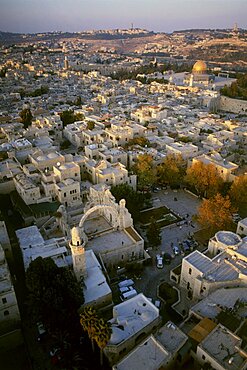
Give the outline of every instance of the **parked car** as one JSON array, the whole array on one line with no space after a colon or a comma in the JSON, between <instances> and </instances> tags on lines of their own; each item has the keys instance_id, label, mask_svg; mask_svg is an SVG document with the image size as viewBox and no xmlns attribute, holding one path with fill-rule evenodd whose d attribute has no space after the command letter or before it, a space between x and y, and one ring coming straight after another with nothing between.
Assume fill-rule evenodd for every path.
<instances>
[{"instance_id":1,"label":"parked car","mask_svg":"<svg viewBox=\"0 0 247 370\"><path fill-rule=\"evenodd\" d=\"M184 253L186 253L190 252L190 246L184 241L182 244L182 249Z\"/></svg>"},{"instance_id":2,"label":"parked car","mask_svg":"<svg viewBox=\"0 0 247 370\"><path fill-rule=\"evenodd\" d=\"M172 259L172 257L169 253L165 253L162 255L164 264L170 264Z\"/></svg>"},{"instance_id":3,"label":"parked car","mask_svg":"<svg viewBox=\"0 0 247 370\"><path fill-rule=\"evenodd\" d=\"M157 268L161 268L160 269L164 267L163 264L163 260L162 256L158 255L156 255L156 264Z\"/></svg>"},{"instance_id":4,"label":"parked car","mask_svg":"<svg viewBox=\"0 0 247 370\"><path fill-rule=\"evenodd\" d=\"M119 288L126 287L128 287L134 285L134 281L131 279L127 279L125 280L120 282L118 285Z\"/></svg>"},{"instance_id":5,"label":"parked car","mask_svg":"<svg viewBox=\"0 0 247 370\"><path fill-rule=\"evenodd\" d=\"M125 293L133 289L133 287L131 286L128 287L124 286L125 287L120 287L119 290L121 294Z\"/></svg>"},{"instance_id":6,"label":"parked car","mask_svg":"<svg viewBox=\"0 0 247 370\"><path fill-rule=\"evenodd\" d=\"M190 240L191 249L193 250L197 248L198 247L198 243L194 240Z\"/></svg>"},{"instance_id":7,"label":"parked car","mask_svg":"<svg viewBox=\"0 0 247 370\"><path fill-rule=\"evenodd\" d=\"M174 245L172 248L174 253L174 255L179 255L181 252L180 248L178 246Z\"/></svg>"},{"instance_id":8,"label":"parked car","mask_svg":"<svg viewBox=\"0 0 247 370\"><path fill-rule=\"evenodd\" d=\"M134 289L133 289L129 290L129 291L122 294L121 293L120 299L123 301L127 300L137 295L137 291Z\"/></svg>"},{"instance_id":9,"label":"parked car","mask_svg":"<svg viewBox=\"0 0 247 370\"><path fill-rule=\"evenodd\" d=\"M193 246L191 241L186 239L185 241L184 239L184 243L186 243L190 250L193 250Z\"/></svg>"}]
</instances>

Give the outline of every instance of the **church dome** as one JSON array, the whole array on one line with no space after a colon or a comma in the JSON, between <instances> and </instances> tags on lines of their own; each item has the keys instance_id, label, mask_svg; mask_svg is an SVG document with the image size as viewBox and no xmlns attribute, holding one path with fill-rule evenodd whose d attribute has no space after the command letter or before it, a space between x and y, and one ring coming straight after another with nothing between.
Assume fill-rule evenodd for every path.
<instances>
[{"instance_id":1,"label":"church dome","mask_svg":"<svg viewBox=\"0 0 247 370\"><path fill-rule=\"evenodd\" d=\"M193 67L192 72L198 74L205 74L207 71L207 66L205 62L201 60L200 60L196 62Z\"/></svg>"}]
</instances>

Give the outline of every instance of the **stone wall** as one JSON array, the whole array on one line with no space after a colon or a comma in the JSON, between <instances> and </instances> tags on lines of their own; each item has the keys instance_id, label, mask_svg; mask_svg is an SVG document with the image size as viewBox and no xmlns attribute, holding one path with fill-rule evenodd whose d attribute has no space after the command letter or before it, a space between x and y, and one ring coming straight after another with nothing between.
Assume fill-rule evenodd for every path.
<instances>
[{"instance_id":1,"label":"stone wall","mask_svg":"<svg viewBox=\"0 0 247 370\"><path fill-rule=\"evenodd\" d=\"M219 105L218 109L222 111L230 112L240 114L247 114L247 102L246 100L234 99L228 97L222 96L221 96L219 101Z\"/></svg>"}]
</instances>

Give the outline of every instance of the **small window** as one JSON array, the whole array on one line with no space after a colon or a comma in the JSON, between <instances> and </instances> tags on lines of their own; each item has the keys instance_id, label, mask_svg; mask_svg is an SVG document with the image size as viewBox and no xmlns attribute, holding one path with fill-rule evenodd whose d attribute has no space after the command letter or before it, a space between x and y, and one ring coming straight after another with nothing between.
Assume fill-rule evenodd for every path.
<instances>
[{"instance_id":1,"label":"small window","mask_svg":"<svg viewBox=\"0 0 247 370\"><path fill-rule=\"evenodd\" d=\"M4 312L4 316L8 316L9 315L9 311L7 310L5 311Z\"/></svg>"},{"instance_id":2,"label":"small window","mask_svg":"<svg viewBox=\"0 0 247 370\"><path fill-rule=\"evenodd\" d=\"M2 298L2 302L3 304L7 303L7 298L3 297L5 298Z\"/></svg>"},{"instance_id":3,"label":"small window","mask_svg":"<svg viewBox=\"0 0 247 370\"><path fill-rule=\"evenodd\" d=\"M192 271L191 267L190 269L189 267L189 273L191 276Z\"/></svg>"},{"instance_id":4,"label":"small window","mask_svg":"<svg viewBox=\"0 0 247 370\"><path fill-rule=\"evenodd\" d=\"M205 356L203 355L202 354L202 359L205 360Z\"/></svg>"}]
</instances>

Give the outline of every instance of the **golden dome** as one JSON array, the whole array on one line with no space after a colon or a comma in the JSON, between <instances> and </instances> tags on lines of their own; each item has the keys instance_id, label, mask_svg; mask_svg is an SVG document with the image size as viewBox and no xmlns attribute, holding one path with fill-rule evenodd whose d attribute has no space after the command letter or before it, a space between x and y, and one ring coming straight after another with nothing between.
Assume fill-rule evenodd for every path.
<instances>
[{"instance_id":1,"label":"golden dome","mask_svg":"<svg viewBox=\"0 0 247 370\"><path fill-rule=\"evenodd\" d=\"M201 60L200 60L196 62L193 67L192 72L192 73L203 74L207 72L207 66L205 62Z\"/></svg>"}]
</instances>

